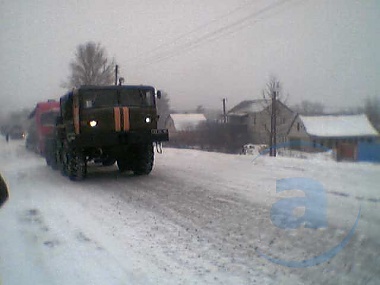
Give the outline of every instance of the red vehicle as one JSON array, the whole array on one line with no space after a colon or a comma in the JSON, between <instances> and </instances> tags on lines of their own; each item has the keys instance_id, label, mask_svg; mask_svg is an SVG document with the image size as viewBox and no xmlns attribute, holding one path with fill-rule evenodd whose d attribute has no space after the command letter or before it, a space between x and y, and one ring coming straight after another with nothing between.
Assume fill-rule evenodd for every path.
<instances>
[{"instance_id":1,"label":"red vehicle","mask_svg":"<svg viewBox=\"0 0 380 285\"><path fill-rule=\"evenodd\" d=\"M58 101L52 100L48 100L47 102L43 102L37 103L36 107L29 116L29 118L31 121L26 142L26 147L44 156L45 150L45 142L47 137L53 134L56 118L58 117L60 109L59 108L60 105Z\"/></svg>"}]
</instances>

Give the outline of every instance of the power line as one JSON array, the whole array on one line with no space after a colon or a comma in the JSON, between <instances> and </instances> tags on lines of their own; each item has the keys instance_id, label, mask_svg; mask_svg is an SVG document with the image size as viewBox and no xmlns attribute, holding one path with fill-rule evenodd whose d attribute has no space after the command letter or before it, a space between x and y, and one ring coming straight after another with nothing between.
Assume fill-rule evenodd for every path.
<instances>
[{"instance_id":1,"label":"power line","mask_svg":"<svg viewBox=\"0 0 380 285\"><path fill-rule=\"evenodd\" d=\"M171 50L162 53L157 56L148 58L148 62L143 63L140 65L148 65L162 61L170 58L175 56L179 54L193 49L207 42L210 42L218 39L221 37L234 33L242 28L247 25L247 22L260 15L268 12L289 2L294 0L281 0L272 4L241 19L230 24L220 28L212 32L210 32L199 38L185 43L176 47Z\"/></svg>"},{"instance_id":2,"label":"power line","mask_svg":"<svg viewBox=\"0 0 380 285\"><path fill-rule=\"evenodd\" d=\"M239 11L244 9L249 6L253 5L253 4L258 1L254 1L250 2L245 5L240 6L227 13L222 15L222 16L215 18L208 22L200 26L196 27L196 28L178 36L173 39L169 42L163 43L152 49L146 52L144 55L148 55L157 52L157 50L164 48L173 44L184 38L189 35L199 31L231 15L234 14ZM133 61L142 57L143 56L139 55L131 59L132 63Z\"/></svg>"}]
</instances>

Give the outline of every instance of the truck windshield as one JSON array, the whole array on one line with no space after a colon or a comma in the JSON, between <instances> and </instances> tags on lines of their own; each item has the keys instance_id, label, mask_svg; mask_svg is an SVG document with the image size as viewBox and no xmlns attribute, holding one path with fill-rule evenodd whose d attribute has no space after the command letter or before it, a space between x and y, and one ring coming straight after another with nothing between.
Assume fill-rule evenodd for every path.
<instances>
[{"instance_id":1,"label":"truck windshield","mask_svg":"<svg viewBox=\"0 0 380 285\"><path fill-rule=\"evenodd\" d=\"M56 121L57 116L58 118L59 112L57 111L49 111L51 112L46 112L41 114L41 125L46 126L54 126Z\"/></svg>"},{"instance_id":2,"label":"truck windshield","mask_svg":"<svg viewBox=\"0 0 380 285\"><path fill-rule=\"evenodd\" d=\"M121 90L119 99L120 105L125 106L153 106L154 102L153 90L145 89L124 89L122 90Z\"/></svg>"},{"instance_id":3,"label":"truck windshield","mask_svg":"<svg viewBox=\"0 0 380 285\"><path fill-rule=\"evenodd\" d=\"M97 108L109 107L124 106L140 106L147 107L154 106L154 94L153 90L147 89L123 89L119 90L87 90L82 92L82 106L84 109Z\"/></svg>"}]
</instances>

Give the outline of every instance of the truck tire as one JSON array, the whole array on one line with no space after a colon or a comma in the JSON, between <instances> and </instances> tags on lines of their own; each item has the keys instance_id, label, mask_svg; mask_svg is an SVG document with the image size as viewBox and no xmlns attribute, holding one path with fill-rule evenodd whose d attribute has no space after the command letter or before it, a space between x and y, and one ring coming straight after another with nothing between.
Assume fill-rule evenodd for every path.
<instances>
[{"instance_id":1,"label":"truck tire","mask_svg":"<svg viewBox=\"0 0 380 285\"><path fill-rule=\"evenodd\" d=\"M53 170L58 170L58 163L55 155L53 154L50 161L50 165Z\"/></svg>"},{"instance_id":2,"label":"truck tire","mask_svg":"<svg viewBox=\"0 0 380 285\"><path fill-rule=\"evenodd\" d=\"M53 142L49 142L49 144L47 144L47 147L45 153L45 157L47 165L51 167L53 170L57 170L58 168L58 163L56 155L56 150L53 144Z\"/></svg>"},{"instance_id":3,"label":"truck tire","mask_svg":"<svg viewBox=\"0 0 380 285\"><path fill-rule=\"evenodd\" d=\"M133 162L131 166L132 170L133 171L135 175L147 175L152 171L154 160L154 156L153 145L151 144L145 144L147 145L138 146L135 151L134 153Z\"/></svg>"},{"instance_id":4,"label":"truck tire","mask_svg":"<svg viewBox=\"0 0 380 285\"><path fill-rule=\"evenodd\" d=\"M57 152L58 163L58 167L60 171L63 176L68 176L68 172L67 161L68 161L66 152L64 151L66 150L61 149L61 151Z\"/></svg>"},{"instance_id":5,"label":"truck tire","mask_svg":"<svg viewBox=\"0 0 380 285\"><path fill-rule=\"evenodd\" d=\"M120 158L118 159L117 160L117 165L120 172L124 172L130 170L131 170L130 163L130 161L128 159L124 158Z\"/></svg>"},{"instance_id":6,"label":"truck tire","mask_svg":"<svg viewBox=\"0 0 380 285\"><path fill-rule=\"evenodd\" d=\"M45 159L46 159L46 161L47 165L51 167L53 170L57 170L58 168L58 164L56 159L55 156L53 156L49 154L50 155L47 155Z\"/></svg>"},{"instance_id":7,"label":"truck tire","mask_svg":"<svg viewBox=\"0 0 380 285\"><path fill-rule=\"evenodd\" d=\"M68 175L71 181L78 181L82 180L86 177L87 171L87 167L86 160L84 155L80 153L71 152L68 156Z\"/></svg>"},{"instance_id":8,"label":"truck tire","mask_svg":"<svg viewBox=\"0 0 380 285\"><path fill-rule=\"evenodd\" d=\"M45 158L47 166L51 166L51 161L49 157L47 155Z\"/></svg>"}]
</instances>

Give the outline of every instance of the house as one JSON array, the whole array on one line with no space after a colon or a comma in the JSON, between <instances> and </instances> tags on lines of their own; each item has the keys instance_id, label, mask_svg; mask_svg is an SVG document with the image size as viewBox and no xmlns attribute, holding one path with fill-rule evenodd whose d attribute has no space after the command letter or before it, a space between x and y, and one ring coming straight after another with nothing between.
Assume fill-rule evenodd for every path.
<instances>
[{"instance_id":1,"label":"house","mask_svg":"<svg viewBox=\"0 0 380 285\"><path fill-rule=\"evenodd\" d=\"M335 115L313 116L297 116L289 129L288 136L290 142L303 141L310 142L329 148L335 148L340 143L374 142L378 138L379 134L372 125L365 114L359 115Z\"/></svg>"},{"instance_id":2,"label":"house","mask_svg":"<svg viewBox=\"0 0 380 285\"><path fill-rule=\"evenodd\" d=\"M260 99L256 100L249 100L243 101L231 109L227 114L227 119L229 124L234 125L243 132L248 133L249 142L255 144L269 144L270 138L272 104L271 100ZM276 110L276 133L277 143L287 142L287 134L290 126L297 114L280 101L277 99Z\"/></svg>"},{"instance_id":3,"label":"house","mask_svg":"<svg viewBox=\"0 0 380 285\"><path fill-rule=\"evenodd\" d=\"M362 143L374 143L379 139L379 134L370 122L365 114L361 114L359 115L334 115L312 116L302 116L300 115L295 118L288 132L288 139L292 148L306 150L311 150L316 148L323 147L337 150L337 155L342 158L355 159L357 156L358 145Z\"/></svg>"}]
</instances>

